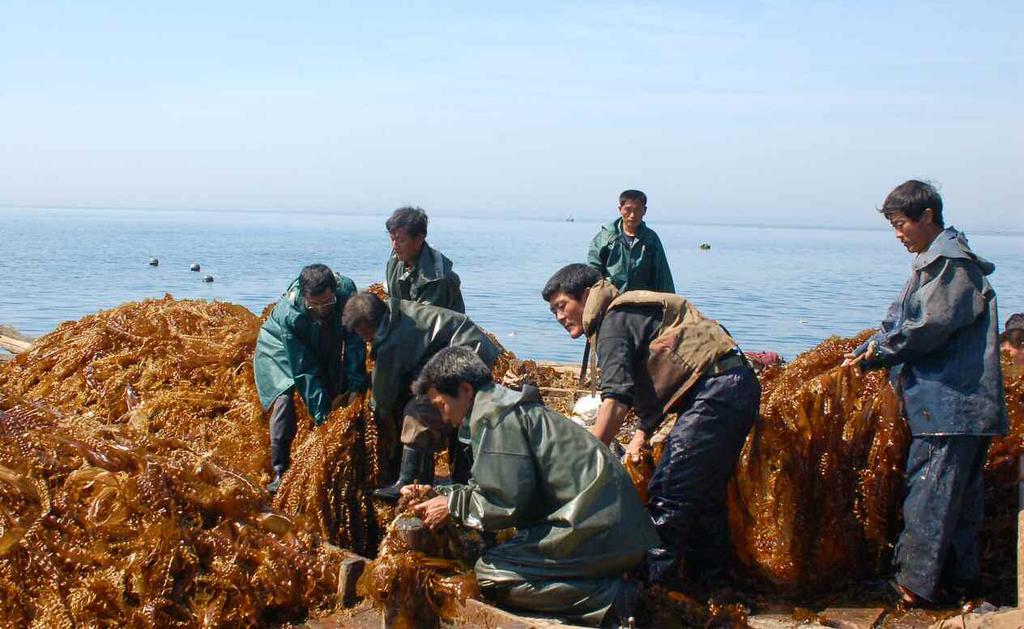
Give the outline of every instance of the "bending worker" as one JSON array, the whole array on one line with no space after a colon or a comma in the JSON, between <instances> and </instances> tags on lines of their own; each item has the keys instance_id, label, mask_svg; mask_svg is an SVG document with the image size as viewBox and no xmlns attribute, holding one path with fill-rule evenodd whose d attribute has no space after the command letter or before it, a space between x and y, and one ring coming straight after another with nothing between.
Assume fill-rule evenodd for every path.
<instances>
[{"instance_id":1,"label":"bending worker","mask_svg":"<svg viewBox=\"0 0 1024 629\"><path fill-rule=\"evenodd\" d=\"M470 347L488 366L493 366L499 354L498 350L482 330L464 315L447 309L392 298L385 302L372 293L362 292L349 300L343 312L344 326L370 343L374 364L371 389L378 424L387 444L394 444L398 429L403 446L396 483L373 492L377 498L397 501L401 487L414 481L433 484L435 451L451 441L458 441L444 423L439 412L424 397L412 395L411 386L423 365L440 350L452 346ZM452 480L466 480L469 472L469 461L452 456ZM392 455L387 468L392 471L398 462Z\"/></svg>"},{"instance_id":2,"label":"bending worker","mask_svg":"<svg viewBox=\"0 0 1024 629\"><path fill-rule=\"evenodd\" d=\"M714 588L725 578L730 546L726 499L728 482L747 434L759 412L760 384L732 338L720 324L703 316L689 301L675 294L635 291L621 294L593 268L584 264L571 264L556 272L541 292L554 315L574 339L586 335L600 367L601 402L593 432L606 445L614 439L629 409L634 408L641 421L627 449L627 455L637 457L648 442L663 444L663 451L650 483L648 509L661 539L660 547L647 554L647 577L652 583L674 578L680 559L691 576Z\"/></svg>"},{"instance_id":3,"label":"bending worker","mask_svg":"<svg viewBox=\"0 0 1024 629\"><path fill-rule=\"evenodd\" d=\"M270 410L270 444L274 479L266 489L275 493L290 462L290 450L297 430L293 394L297 389L315 426L323 424L332 408L343 403L344 394L362 394L366 391L365 344L356 334L346 334L341 322L341 313L348 299L357 293L352 279L337 274L322 263L306 266L284 293L259 332L253 361L256 385L264 411Z\"/></svg>"},{"instance_id":4,"label":"bending worker","mask_svg":"<svg viewBox=\"0 0 1024 629\"><path fill-rule=\"evenodd\" d=\"M638 591L635 582L624 579L625 574L642 562L645 552L657 543L657 536L626 471L613 455L583 428L542 405L535 387L521 393L493 384L491 369L467 348L443 349L427 363L414 386L416 394L428 396L449 424L470 442L474 457L471 483L436 488L445 493L420 504L416 509L426 524L434 528L448 521L489 532L516 527L515 537L486 551L474 566L482 591L499 604L516 609L568 617L572 622L618 626L632 614Z\"/></svg>"},{"instance_id":5,"label":"bending worker","mask_svg":"<svg viewBox=\"0 0 1024 629\"><path fill-rule=\"evenodd\" d=\"M428 217L420 207L403 207L395 210L385 224L392 243L392 254L386 265L386 283L389 296L445 308L461 313L465 312L459 276L452 270L452 262L440 252L426 243Z\"/></svg>"}]
</instances>

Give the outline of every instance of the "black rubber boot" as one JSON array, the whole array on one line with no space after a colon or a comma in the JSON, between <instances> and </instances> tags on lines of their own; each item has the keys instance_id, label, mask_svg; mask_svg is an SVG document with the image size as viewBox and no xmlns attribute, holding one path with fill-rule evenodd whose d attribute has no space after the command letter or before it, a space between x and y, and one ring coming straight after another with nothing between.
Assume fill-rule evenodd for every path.
<instances>
[{"instance_id":1,"label":"black rubber boot","mask_svg":"<svg viewBox=\"0 0 1024 629\"><path fill-rule=\"evenodd\" d=\"M452 466L451 479L453 484L467 484L471 476L472 460L470 449L457 441L449 451L450 458L453 462Z\"/></svg>"},{"instance_id":2,"label":"black rubber boot","mask_svg":"<svg viewBox=\"0 0 1024 629\"><path fill-rule=\"evenodd\" d=\"M398 480L391 485L377 489L373 493L374 497L389 502L397 502L402 488L406 485L414 483L424 475L425 459L430 459L430 469L431 483L433 476L433 459L430 452L426 450L409 446L403 446L402 456Z\"/></svg>"},{"instance_id":3,"label":"black rubber boot","mask_svg":"<svg viewBox=\"0 0 1024 629\"><path fill-rule=\"evenodd\" d=\"M416 481L421 484L433 485L435 478L435 453L430 450L421 450L424 454Z\"/></svg>"},{"instance_id":4,"label":"black rubber boot","mask_svg":"<svg viewBox=\"0 0 1024 629\"><path fill-rule=\"evenodd\" d=\"M282 477L286 470L286 468L279 466L275 466L274 470L275 476L272 482L268 484L266 488L268 492L272 494L276 492L279 488L282 481Z\"/></svg>"}]
</instances>

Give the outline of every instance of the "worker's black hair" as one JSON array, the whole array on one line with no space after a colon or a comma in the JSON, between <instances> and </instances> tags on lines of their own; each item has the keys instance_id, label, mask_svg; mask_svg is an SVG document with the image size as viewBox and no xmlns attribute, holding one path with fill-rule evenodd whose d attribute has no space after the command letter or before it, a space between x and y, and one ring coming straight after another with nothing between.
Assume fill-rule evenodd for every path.
<instances>
[{"instance_id":1,"label":"worker's black hair","mask_svg":"<svg viewBox=\"0 0 1024 629\"><path fill-rule=\"evenodd\" d=\"M934 185L918 180L908 180L891 191L878 211L888 219L899 212L916 222L920 220L925 210L931 208L933 222L940 227L944 226L942 211L943 205L942 198Z\"/></svg>"},{"instance_id":2,"label":"worker's black hair","mask_svg":"<svg viewBox=\"0 0 1024 629\"><path fill-rule=\"evenodd\" d=\"M574 263L561 268L548 280L542 291L542 296L545 301L550 301L553 296L558 293L564 293L580 301L584 292L602 279L601 273L595 268L583 263Z\"/></svg>"},{"instance_id":3,"label":"worker's black hair","mask_svg":"<svg viewBox=\"0 0 1024 629\"><path fill-rule=\"evenodd\" d=\"M645 193L639 190L630 189L622 192L619 196L619 204L620 206L627 201L639 201L645 208L647 204L647 197Z\"/></svg>"},{"instance_id":4,"label":"worker's black hair","mask_svg":"<svg viewBox=\"0 0 1024 629\"><path fill-rule=\"evenodd\" d=\"M376 329L383 319L387 309L385 304L376 294L366 291L362 291L347 300L342 313L342 325L350 332L354 332L356 327L362 324L367 324Z\"/></svg>"},{"instance_id":5,"label":"worker's black hair","mask_svg":"<svg viewBox=\"0 0 1024 629\"><path fill-rule=\"evenodd\" d=\"M303 268L299 277L299 284L301 292L305 295L318 295L326 290L337 291L337 279L332 270L324 264L312 264Z\"/></svg>"},{"instance_id":6,"label":"worker's black hair","mask_svg":"<svg viewBox=\"0 0 1024 629\"><path fill-rule=\"evenodd\" d=\"M423 368L419 376L413 384L413 393L417 395L426 395L431 388L442 394L455 397L458 393L460 383L469 383L475 392L494 381L490 368L471 350L465 347L450 347L442 350L432 357Z\"/></svg>"},{"instance_id":7,"label":"worker's black hair","mask_svg":"<svg viewBox=\"0 0 1024 629\"><path fill-rule=\"evenodd\" d=\"M395 210L386 222L386 228L389 234L393 234L397 229L403 229L409 237L427 236L428 216L421 207L405 206Z\"/></svg>"}]
</instances>

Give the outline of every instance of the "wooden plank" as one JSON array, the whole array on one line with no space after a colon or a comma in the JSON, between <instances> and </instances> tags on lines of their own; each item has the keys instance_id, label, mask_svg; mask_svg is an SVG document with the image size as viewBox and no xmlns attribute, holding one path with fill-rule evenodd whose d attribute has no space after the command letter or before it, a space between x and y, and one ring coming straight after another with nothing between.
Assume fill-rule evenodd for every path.
<instances>
[{"instance_id":1,"label":"wooden plank","mask_svg":"<svg viewBox=\"0 0 1024 629\"><path fill-rule=\"evenodd\" d=\"M872 629L887 610L880 608L827 608L819 614L823 624L838 629Z\"/></svg>"},{"instance_id":2,"label":"wooden plank","mask_svg":"<svg viewBox=\"0 0 1024 629\"><path fill-rule=\"evenodd\" d=\"M16 354L29 350L32 346L32 343L4 335L0 334L0 348L4 349Z\"/></svg>"}]
</instances>

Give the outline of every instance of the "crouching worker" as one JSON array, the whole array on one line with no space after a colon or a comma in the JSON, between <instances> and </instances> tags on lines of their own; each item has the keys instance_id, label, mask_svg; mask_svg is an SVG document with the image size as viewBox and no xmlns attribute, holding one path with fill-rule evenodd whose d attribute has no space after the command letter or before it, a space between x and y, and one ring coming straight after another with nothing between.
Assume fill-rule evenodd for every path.
<instances>
[{"instance_id":1,"label":"crouching worker","mask_svg":"<svg viewBox=\"0 0 1024 629\"><path fill-rule=\"evenodd\" d=\"M464 315L448 309L393 298L385 302L372 293L363 292L350 299L343 313L344 326L370 343L374 364L371 389L376 418L386 444L394 444L399 430L402 447L400 464L396 456L390 456L387 466L392 475L398 467L397 482L374 492L375 497L391 501L397 500L402 487L415 481L432 485L434 478L434 453L441 447L448 447L454 480L467 480L469 471L468 457L458 445L458 440L426 398L412 395L411 386L423 365L440 350L452 346L468 347L490 367L496 362L499 352L483 331Z\"/></svg>"},{"instance_id":2,"label":"crouching worker","mask_svg":"<svg viewBox=\"0 0 1024 629\"><path fill-rule=\"evenodd\" d=\"M490 368L467 348L444 349L428 362L414 385L416 394L427 396L445 419L471 446L474 458L470 484L435 488L444 493L417 506L418 515L432 528L449 521L487 532L515 527L518 533L509 541L489 548L474 565L482 592L500 605L521 610L566 617L573 622L616 626L630 615L637 596L637 585L623 576L642 562L645 552L657 544L656 534L627 473L611 452L580 426L542 405L535 387L520 393L494 384Z\"/></svg>"},{"instance_id":3,"label":"crouching worker","mask_svg":"<svg viewBox=\"0 0 1024 629\"><path fill-rule=\"evenodd\" d=\"M1008 425L997 337L996 295L986 278L995 266L972 252L964 235L952 227L944 227L941 196L930 184L910 179L889 193L880 210L895 230L896 237L914 257L909 278L900 296L891 306L877 333L848 357L845 364L857 364L866 369L888 368L891 382L902 395L905 415L912 437L906 465L907 491L903 506L904 527L894 552L897 571L894 587L904 602L911 605L945 598L958 599L980 576L980 555L977 537L983 514L983 470L991 437L1006 434Z\"/></svg>"},{"instance_id":4,"label":"crouching worker","mask_svg":"<svg viewBox=\"0 0 1024 629\"><path fill-rule=\"evenodd\" d=\"M691 303L679 295L646 291L620 292L593 267L572 263L555 273L541 292L552 313L574 339L586 334L600 369L601 404L592 433L606 445L614 439L630 407L634 409L641 421L627 449L628 456L638 457L648 441L664 445L648 488L650 497L647 506L661 540L660 547L648 553L646 568L649 582L672 581L681 563L690 577L710 587L724 585L730 554L726 488L746 437L758 413L760 384L732 337L720 324L703 316Z\"/></svg>"},{"instance_id":5,"label":"crouching worker","mask_svg":"<svg viewBox=\"0 0 1024 629\"><path fill-rule=\"evenodd\" d=\"M365 344L357 335L345 333L341 323L342 311L348 299L357 293L355 285L349 278L337 274L322 263L306 266L284 293L259 332L254 357L254 376L263 409L270 412L270 436L271 460L275 477L266 489L275 493L290 462L290 450L297 430L293 394L297 389L315 426L323 424L333 407L347 402L347 396L364 394L367 386L365 368Z\"/></svg>"}]
</instances>

